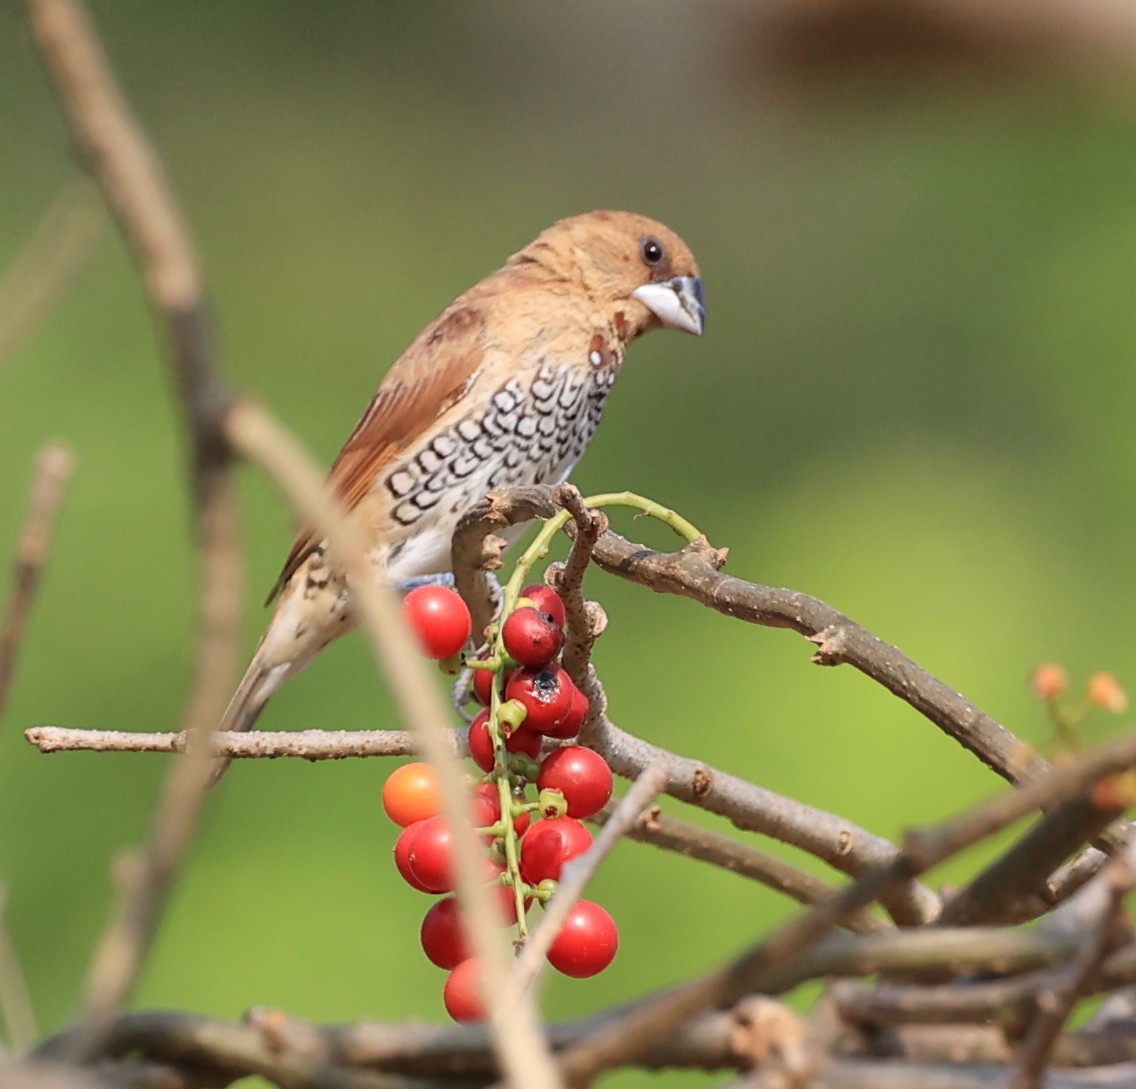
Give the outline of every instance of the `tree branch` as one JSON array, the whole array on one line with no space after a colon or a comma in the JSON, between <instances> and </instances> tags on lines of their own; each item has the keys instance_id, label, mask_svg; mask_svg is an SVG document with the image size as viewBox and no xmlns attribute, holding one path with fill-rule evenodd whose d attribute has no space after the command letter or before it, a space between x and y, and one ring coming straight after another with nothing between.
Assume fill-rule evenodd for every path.
<instances>
[{"instance_id":1,"label":"tree branch","mask_svg":"<svg viewBox=\"0 0 1136 1089\"><path fill-rule=\"evenodd\" d=\"M235 678L242 583L235 501L229 473L231 457L223 426L229 398L218 375L197 258L188 232L157 157L121 94L85 11L78 0L24 0L32 28L72 132L138 266L157 320L163 329L182 412L191 441L191 467L200 555L201 617L194 682L183 713L186 730L206 738L216 726ZM120 913L112 919L95 953L87 986L89 1046L113 1013L130 994L196 823L209 766L206 744L200 757L178 762L170 772L155 818L153 835L131 892L123 897Z\"/></svg>"},{"instance_id":2,"label":"tree branch","mask_svg":"<svg viewBox=\"0 0 1136 1089\"><path fill-rule=\"evenodd\" d=\"M7 605L0 628L0 722L2 720L26 626L46 559L56 518L66 485L73 469L73 460L69 451L59 443L52 443L38 452L27 516L15 543L12 583Z\"/></svg>"},{"instance_id":3,"label":"tree branch","mask_svg":"<svg viewBox=\"0 0 1136 1089\"><path fill-rule=\"evenodd\" d=\"M0 281L0 369L29 339L67 292L94 254L105 229L106 217L97 193L86 178L69 183L53 200L29 241Z\"/></svg>"}]
</instances>

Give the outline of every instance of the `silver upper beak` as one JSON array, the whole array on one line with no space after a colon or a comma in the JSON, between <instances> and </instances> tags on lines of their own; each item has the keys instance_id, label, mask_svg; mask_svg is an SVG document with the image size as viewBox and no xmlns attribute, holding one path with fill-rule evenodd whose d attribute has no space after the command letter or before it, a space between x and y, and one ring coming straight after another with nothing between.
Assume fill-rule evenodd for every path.
<instances>
[{"instance_id":1,"label":"silver upper beak","mask_svg":"<svg viewBox=\"0 0 1136 1089\"><path fill-rule=\"evenodd\" d=\"M657 316L663 325L700 336L704 328L706 310L702 282L698 276L678 276L669 280L645 284L631 293Z\"/></svg>"}]
</instances>

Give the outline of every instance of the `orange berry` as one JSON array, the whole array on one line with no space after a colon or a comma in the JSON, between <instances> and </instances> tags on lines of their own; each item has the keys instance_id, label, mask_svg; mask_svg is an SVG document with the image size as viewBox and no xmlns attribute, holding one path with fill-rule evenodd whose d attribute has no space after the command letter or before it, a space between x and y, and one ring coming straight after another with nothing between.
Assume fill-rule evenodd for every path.
<instances>
[{"instance_id":1,"label":"orange berry","mask_svg":"<svg viewBox=\"0 0 1136 1089\"><path fill-rule=\"evenodd\" d=\"M1036 667L1030 678L1030 685L1033 692L1039 699L1050 700L1059 698L1065 691L1067 684L1067 674L1062 666L1052 663L1045 663Z\"/></svg>"},{"instance_id":2,"label":"orange berry","mask_svg":"<svg viewBox=\"0 0 1136 1089\"><path fill-rule=\"evenodd\" d=\"M1107 776L1099 781L1092 787L1090 794L1092 802L1097 808L1122 810L1131 807L1136 801L1136 774L1130 771Z\"/></svg>"},{"instance_id":3,"label":"orange berry","mask_svg":"<svg viewBox=\"0 0 1136 1089\"><path fill-rule=\"evenodd\" d=\"M1105 709L1116 714L1124 713L1128 706L1128 696L1117 680L1114 674L1104 671L1100 671L1091 675L1086 685L1086 698L1091 705Z\"/></svg>"},{"instance_id":4,"label":"orange berry","mask_svg":"<svg viewBox=\"0 0 1136 1089\"><path fill-rule=\"evenodd\" d=\"M442 806L441 792L437 774L432 766L422 761L399 766L385 781L382 792L382 804L389 818L400 826L404 827L440 814Z\"/></svg>"}]
</instances>

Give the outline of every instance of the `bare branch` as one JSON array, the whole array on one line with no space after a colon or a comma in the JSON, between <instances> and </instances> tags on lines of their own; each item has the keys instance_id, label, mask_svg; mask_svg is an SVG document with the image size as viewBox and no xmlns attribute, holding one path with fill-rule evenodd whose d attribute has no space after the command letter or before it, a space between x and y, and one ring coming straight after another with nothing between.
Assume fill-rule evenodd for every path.
<instances>
[{"instance_id":1,"label":"bare branch","mask_svg":"<svg viewBox=\"0 0 1136 1089\"><path fill-rule=\"evenodd\" d=\"M555 587L564 600L568 626L568 638L563 657L564 668L576 685L586 691L588 666L593 646L604 625L598 622L582 596L582 582L599 536L608 529L608 520L603 512L586 507L578 490L568 485L561 485L556 492L556 499L572 515L575 535L568 559L556 576Z\"/></svg>"},{"instance_id":2,"label":"bare branch","mask_svg":"<svg viewBox=\"0 0 1136 1089\"><path fill-rule=\"evenodd\" d=\"M824 603L796 591L767 587L720 574L726 554L700 539L675 553L661 553L607 531L597 540L593 559L608 572L661 592L688 597L723 614L752 623L794 630L819 646L813 660L822 665L850 664L912 706L1012 783L1045 770L1046 763L1000 724L897 650ZM550 517L560 508L550 487L528 487L495 492L464 518L455 535L453 557L456 586L468 602L485 596L478 579L485 560L483 543L486 536L518 522Z\"/></svg>"},{"instance_id":3,"label":"bare branch","mask_svg":"<svg viewBox=\"0 0 1136 1089\"><path fill-rule=\"evenodd\" d=\"M193 487L200 549L201 619L194 683L184 710L185 729L205 739L217 725L236 674L242 578L235 502L229 472L231 457L222 427L229 400L220 380L204 308L202 280L194 248L161 165L119 91L89 19L78 0L24 0L32 28L74 136L134 256L156 316L164 331L183 413L192 444ZM207 745L171 770L155 817L153 834L132 888L100 941L88 976L87 997L90 1048L115 1010L128 998L150 945L185 850L193 834L210 765Z\"/></svg>"},{"instance_id":4,"label":"bare branch","mask_svg":"<svg viewBox=\"0 0 1136 1089\"><path fill-rule=\"evenodd\" d=\"M642 812L624 834L628 838L722 868L765 885L803 904L817 904L836 893L835 887L811 874L762 851L715 832L661 814L658 807L652 806ZM849 918L846 925L851 931L868 932L890 929L890 925L882 918L869 912L861 912ZM611 816L610 805L590 820L603 825Z\"/></svg>"},{"instance_id":5,"label":"bare branch","mask_svg":"<svg viewBox=\"0 0 1136 1089\"><path fill-rule=\"evenodd\" d=\"M45 562L56 518L66 484L73 470L73 460L69 451L61 444L51 443L38 452L27 516L15 544L12 585L0 629L0 720L2 720L27 622Z\"/></svg>"},{"instance_id":6,"label":"bare branch","mask_svg":"<svg viewBox=\"0 0 1136 1089\"><path fill-rule=\"evenodd\" d=\"M1061 920L1063 932L1087 936L1082 949L1073 963L1053 988L1040 994L1037 1001L1037 1012L1022 1043L1010 1089L1039 1089L1060 1033L1078 1000L1091 989L1120 930L1123 899L1136 883L1136 871L1132 868L1136 853L1130 846L1095 879L1066 904L1062 914L1073 918Z\"/></svg>"},{"instance_id":7,"label":"bare branch","mask_svg":"<svg viewBox=\"0 0 1136 1089\"><path fill-rule=\"evenodd\" d=\"M580 735L583 742L603 755L616 774L633 779L658 759L665 757L670 774L663 790L675 798L725 817L742 830L760 832L809 852L840 871L855 876L870 868L885 866L897 858L899 848L840 817L777 794L695 760L671 754L620 729L603 715ZM886 891L886 907L901 923L925 923L939 915L939 897L917 884Z\"/></svg>"},{"instance_id":8,"label":"bare branch","mask_svg":"<svg viewBox=\"0 0 1136 1089\"><path fill-rule=\"evenodd\" d=\"M106 225L106 218L97 192L85 178L69 183L52 202L29 241L0 281L0 367L24 345L64 296L94 255Z\"/></svg>"},{"instance_id":9,"label":"bare branch","mask_svg":"<svg viewBox=\"0 0 1136 1089\"><path fill-rule=\"evenodd\" d=\"M6 922L7 889L0 885L0 1022L3 1026L8 1047L18 1053L31 1046L39 1036L35 1015L22 966Z\"/></svg>"},{"instance_id":10,"label":"bare branch","mask_svg":"<svg viewBox=\"0 0 1136 1089\"><path fill-rule=\"evenodd\" d=\"M1019 905L1045 893L1047 875L1075 849L1101 832L1123 813L1123 807L1102 807L1089 796L1079 796L1065 801L1041 818L1028 833L946 901L940 920L943 926L1015 921L1021 916Z\"/></svg>"},{"instance_id":11,"label":"bare branch","mask_svg":"<svg viewBox=\"0 0 1136 1089\"><path fill-rule=\"evenodd\" d=\"M298 758L311 761L336 760L356 757L403 756L420 754L420 746L414 734L403 730L309 730L299 731L218 732L209 740L211 755L238 758ZM42 752L72 751L185 753L190 746L186 732L150 733L77 729L42 725L25 730L25 737ZM463 730L454 730L450 735L453 753L460 756L466 754Z\"/></svg>"}]
</instances>

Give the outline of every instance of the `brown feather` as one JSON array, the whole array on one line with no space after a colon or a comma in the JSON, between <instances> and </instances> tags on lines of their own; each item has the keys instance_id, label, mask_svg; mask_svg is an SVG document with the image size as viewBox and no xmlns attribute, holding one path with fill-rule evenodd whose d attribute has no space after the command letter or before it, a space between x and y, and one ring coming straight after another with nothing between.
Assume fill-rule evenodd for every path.
<instances>
[{"instance_id":1,"label":"brown feather","mask_svg":"<svg viewBox=\"0 0 1136 1089\"><path fill-rule=\"evenodd\" d=\"M396 455L405 443L454 404L463 394L483 361L484 314L469 292L460 298L415 339L388 372L368 407L335 459L327 480L350 511L368 494L378 473ZM318 536L306 526L298 534L266 603L270 603L318 545Z\"/></svg>"}]
</instances>

